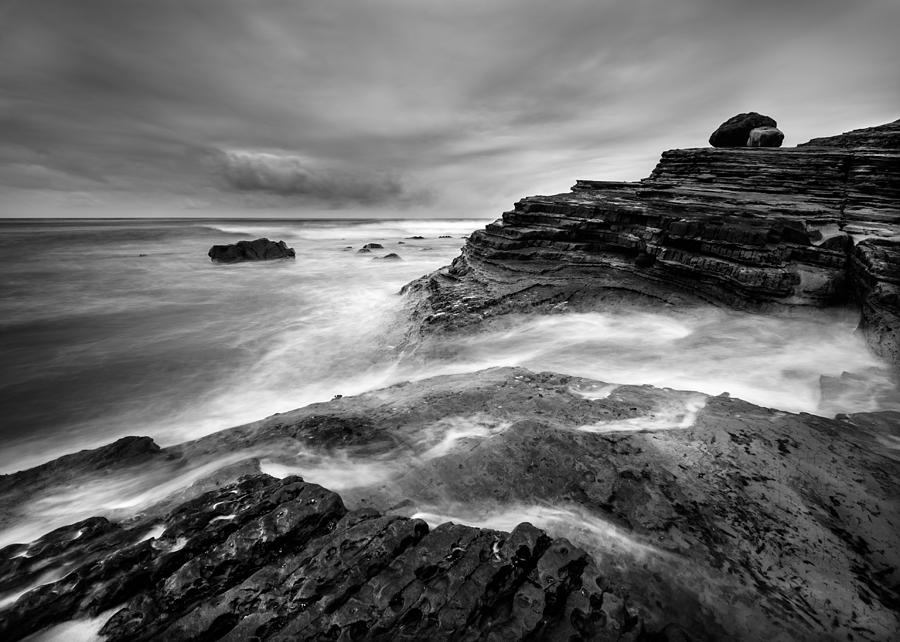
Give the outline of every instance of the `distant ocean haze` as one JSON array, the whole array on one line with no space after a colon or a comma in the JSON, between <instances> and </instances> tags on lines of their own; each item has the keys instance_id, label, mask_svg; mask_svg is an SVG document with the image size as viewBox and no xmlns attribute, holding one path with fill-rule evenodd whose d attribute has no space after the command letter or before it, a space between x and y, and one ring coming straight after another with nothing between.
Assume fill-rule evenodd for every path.
<instances>
[{"instance_id":1,"label":"distant ocean haze","mask_svg":"<svg viewBox=\"0 0 900 642\"><path fill-rule=\"evenodd\" d=\"M612 383L652 384L716 394L727 392L763 406L827 414L884 407L892 384L856 334L853 315L824 315L818 320L764 317L711 308L684 313L604 311L544 316L513 316L477 331L427 341L406 353L397 348L408 327L405 301L398 293L403 284L450 262L459 252L464 237L487 221L447 220L184 221L184 220L0 221L0 401L0 472L10 472L127 435L148 435L164 446L336 396L355 394L401 381L503 365L517 365L584 376ZM284 241L298 252L296 260L220 265L205 256L209 246L260 237ZM857 374L856 388L840 398L822 399L820 376L839 377L843 371ZM357 249L371 241L385 248L358 255ZM373 261L373 257L398 252L403 261Z\"/></svg>"}]
</instances>

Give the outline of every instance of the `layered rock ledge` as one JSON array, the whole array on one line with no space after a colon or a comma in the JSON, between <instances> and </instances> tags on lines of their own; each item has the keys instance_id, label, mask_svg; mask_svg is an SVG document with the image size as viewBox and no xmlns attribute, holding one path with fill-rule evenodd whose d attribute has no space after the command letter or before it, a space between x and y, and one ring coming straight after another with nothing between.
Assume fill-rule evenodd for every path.
<instances>
[{"instance_id":1,"label":"layered rock ledge","mask_svg":"<svg viewBox=\"0 0 900 642\"><path fill-rule=\"evenodd\" d=\"M91 617L107 639L361 639L890 640L900 626L900 552L895 545L899 516L898 412L863 413L831 419L764 409L729 397L641 386L626 386L522 369L498 368L477 373L439 377L314 405L162 450L145 438L132 438L2 478L3 526L18 528L50 504L56 520L67 492L95 501L29 544L27 536L0 549L0 636L11 641L53 623Z\"/></svg>"},{"instance_id":2,"label":"layered rock ledge","mask_svg":"<svg viewBox=\"0 0 900 642\"><path fill-rule=\"evenodd\" d=\"M570 193L523 198L497 221L472 234L453 264L407 285L404 291L413 295L414 317L424 332L465 326L505 312L557 306L597 307L608 301L653 301L681 305L707 303L754 311L775 311L855 304L861 308L861 328L875 353L900 364L900 147L900 121L813 142L794 148L703 148L666 151L649 177L638 182L578 180Z\"/></svg>"}]
</instances>

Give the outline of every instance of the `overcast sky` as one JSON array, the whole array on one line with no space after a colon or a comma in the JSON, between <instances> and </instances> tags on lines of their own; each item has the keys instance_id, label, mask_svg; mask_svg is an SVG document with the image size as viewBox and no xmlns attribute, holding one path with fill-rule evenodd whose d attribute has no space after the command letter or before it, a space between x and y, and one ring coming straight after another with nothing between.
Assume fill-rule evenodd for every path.
<instances>
[{"instance_id":1,"label":"overcast sky","mask_svg":"<svg viewBox=\"0 0 900 642\"><path fill-rule=\"evenodd\" d=\"M776 118L788 144L900 118L900 2L893 0L318 0L0 0L0 216L162 215L185 216L256 214L287 216L333 213L493 217L522 195L567 191L576 178L635 179L648 175L664 148L704 146L714 127L737 112L756 110Z\"/></svg>"}]
</instances>

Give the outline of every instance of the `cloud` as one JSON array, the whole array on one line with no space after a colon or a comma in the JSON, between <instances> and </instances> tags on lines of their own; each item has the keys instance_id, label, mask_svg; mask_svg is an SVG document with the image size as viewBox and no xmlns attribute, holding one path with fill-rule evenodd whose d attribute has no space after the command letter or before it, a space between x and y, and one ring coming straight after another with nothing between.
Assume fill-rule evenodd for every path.
<instances>
[{"instance_id":1,"label":"cloud","mask_svg":"<svg viewBox=\"0 0 900 642\"><path fill-rule=\"evenodd\" d=\"M220 151L213 154L213 165L228 186L234 190L252 192L263 192L284 196L298 196L334 204L351 203L374 205L420 201L424 198L422 194L409 192L397 176L389 174L313 167L314 160L293 155L248 151Z\"/></svg>"},{"instance_id":2,"label":"cloud","mask_svg":"<svg viewBox=\"0 0 900 642\"><path fill-rule=\"evenodd\" d=\"M522 194L566 191L575 178L635 179L648 175L662 149L704 145L712 129L734 113L753 110L773 115L786 135L785 144L896 119L900 92L894 28L900 14L897 0L762 0L753 4L738 0L460 0L451 4L410 0L299 2L288 0L63 0L0 2L0 188L18 189L18 203L53 190L86 191L112 202L210 203L212 209L261 201L275 208L310 200L336 207L360 208L426 203L438 214L494 215Z\"/></svg>"}]
</instances>

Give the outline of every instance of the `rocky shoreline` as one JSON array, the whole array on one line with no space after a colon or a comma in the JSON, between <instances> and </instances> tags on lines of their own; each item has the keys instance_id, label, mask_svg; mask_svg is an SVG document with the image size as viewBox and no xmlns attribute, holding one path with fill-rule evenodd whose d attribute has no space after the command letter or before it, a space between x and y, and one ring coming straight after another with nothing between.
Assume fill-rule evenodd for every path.
<instances>
[{"instance_id":1,"label":"rocky shoreline","mask_svg":"<svg viewBox=\"0 0 900 642\"><path fill-rule=\"evenodd\" d=\"M443 639L888 641L900 632L900 410L837 415L833 418L761 407L729 396L603 381L517 368L493 368L473 373L437 376L309 406L162 449L150 437L129 437L0 478L0 639L66 639L76 630L107 640L400 640ZM822 308L857 307L869 347L889 363L900 365L900 126L899 122L790 147L728 147L666 151L650 177L637 183L579 180L569 194L526 197L494 223L472 234L456 261L406 286L412 324L409 341L476 326L511 312L666 306L674 312L709 305L776 314L820 314ZM261 238L252 258L283 258L290 249ZM773 132L742 132L734 140L782 142ZM243 257L237 246L221 247L210 258L231 261ZM823 390L851 384L823 377ZM751 131L775 126L754 119Z\"/></svg>"},{"instance_id":2,"label":"rocky shoreline","mask_svg":"<svg viewBox=\"0 0 900 642\"><path fill-rule=\"evenodd\" d=\"M146 438L128 438L100 450L80 452L39 468L0 478L5 521L22 522L45 500L73 488L116 487L119 509L84 514L36 540L0 548L0 584L6 598L38 585L2 610L0 633L15 640L46 625L102 615L102 633L110 639L446 639L460 635L473 639L679 639L888 640L900 625L898 531L900 412L860 413L830 419L761 408L736 399L642 386L625 386L521 369L499 368L466 375L445 376L322 403L162 450ZM146 490L154 479L181 480L177 493L131 500L122 479Z\"/></svg>"},{"instance_id":3,"label":"rocky shoreline","mask_svg":"<svg viewBox=\"0 0 900 642\"><path fill-rule=\"evenodd\" d=\"M667 151L649 177L636 183L578 180L569 194L525 197L495 222L471 235L458 258L450 265L406 286L420 333L453 330L508 312L555 308L596 309L625 303L682 306L711 304L752 311L786 313L831 306L852 305L860 308L860 327L873 351L892 363L900 364L900 125L900 121L811 142L795 148L704 148Z\"/></svg>"}]
</instances>

